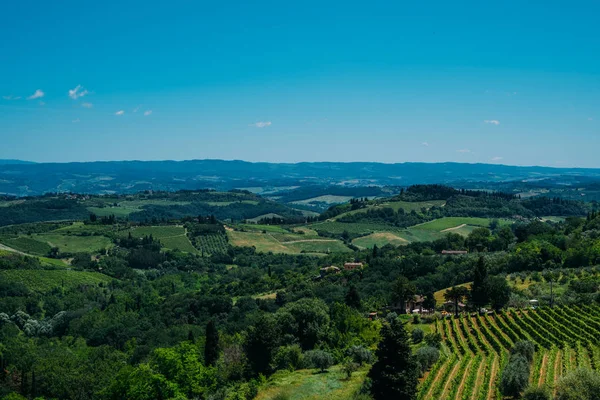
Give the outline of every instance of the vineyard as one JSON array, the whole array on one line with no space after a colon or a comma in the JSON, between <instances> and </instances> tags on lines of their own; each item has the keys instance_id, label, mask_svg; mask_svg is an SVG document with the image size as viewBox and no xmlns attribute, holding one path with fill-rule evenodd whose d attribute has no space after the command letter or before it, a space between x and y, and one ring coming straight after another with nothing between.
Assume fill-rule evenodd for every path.
<instances>
[{"instance_id":1,"label":"vineyard","mask_svg":"<svg viewBox=\"0 0 600 400\"><path fill-rule=\"evenodd\" d=\"M494 315L466 315L438 320L434 328L442 335L447 351L424 377L420 385L418 399L457 399L461 400L502 399L499 389L499 383L501 371L508 361L510 348L519 340L528 340L536 344L536 351L530 374L530 385L554 387L559 377L578 367L585 367L600 370L600 306L596 305L544 308L535 310L503 311Z\"/></svg>"},{"instance_id":2,"label":"vineyard","mask_svg":"<svg viewBox=\"0 0 600 400\"><path fill-rule=\"evenodd\" d=\"M210 254L227 253L228 247L228 242L227 235L223 234L211 234L209 235L204 235L193 238L194 243L196 248L200 250L203 254Z\"/></svg>"}]
</instances>

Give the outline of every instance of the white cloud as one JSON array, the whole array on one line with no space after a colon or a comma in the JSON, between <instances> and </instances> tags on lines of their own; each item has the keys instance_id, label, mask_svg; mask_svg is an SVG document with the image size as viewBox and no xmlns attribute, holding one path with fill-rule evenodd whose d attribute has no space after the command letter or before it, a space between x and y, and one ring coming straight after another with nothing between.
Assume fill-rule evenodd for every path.
<instances>
[{"instance_id":1,"label":"white cloud","mask_svg":"<svg viewBox=\"0 0 600 400\"><path fill-rule=\"evenodd\" d=\"M271 121L268 121L264 122L260 121L253 124L248 125L251 126L253 126L258 128L262 128L270 126L272 124Z\"/></svg>"},{"instance_id":2,"label":"white cloud","mask_svg":"<svg viewBox=\"0 0 600 400\"><path fill-rule=\"evenodd\" d=\"M496 156L492 158L491 157L491 161L499 161L503 159L503 157Z\"/></svg>"},{"instance_id":3,"label":"white cloud","mask_svg":"<svg viewBox=\"0 0 600 400\"><path fill-rule=\"evenodd\" d=\"M148 110L144 112L144 116L148 116L152 114L152 110Z\"/></svg>"},{"instance_id":4,"label":"white cloud","mask_svg":"<svg viewBox=\"0 0 600 400\"><path fill-rule=\"evenodd\" d=\"M429 146L429 143L427 142L422 142L421 145L423 146L427 146L425 147Z\"/></svg>"},{"instance_id":5,"label":"white cloud","mask_svg":"<svg viewBox=\"0 0 600 400\"><path fill-rule=\"evenodd\" d=\"M122 110L120 110L116 112L115 115L120 116L124 115L125 112Z\"/></svg>"},{"instance_id":6,"label":"white cloud","mask_svg":"<svg viewBox=\"0 0 600 400\"><path fill-rule=\"evenodd\" d=\"M499 125L500 123L500 121L496 120L484 120L484 123L488 124Z\"/></svg>"},{"instance_id":7,"label":"white cloud","mask_svg":"<svg viewBox=\"0 0 600 400\"><path fill-rule=\"evenodd\" d=\"M32 95L27 98L29 100L37 99L40 98L44 97L45 94L42 90L38 89Z\"/></svg>"},{"instance_id":8,"label":"white cloud","mask_svg":"<svg viewBox=\"0 0 600 400\"><path fill-rule=\"evenodd\" d=\"M92 108L93 106L93 104L88 102L84 103L82 103L82 107L87 108Z\"/></svg>"},{"instance_id":9,"label":"white cloud","mask_svg":"<svg viewBox=\"0 0 600 400\"><path fill-rule=\"evenodd\" d=\"M137 113L141 107L141 105L138 106L133 109L133 113Z\"/></svg>"},{"instance_id":10,"label":"white cloud","mask_svg":"<svg viewBox=\"0 0 600 400\"><path fill-rule=\"evenodd\" d=\"M73 120L72 123L79 123L80 121L80 119L76 118L78 119Z\"/></svg>"},{"instance_id":11,"label":"white cloud","mask_svg":"<svg viewBox=\"0 0 600 400\"><path fill-rule=\"evenodd\" d=\"M21 96L17 96L9 95L7 96L2 96L4 100L17 100L21 99Z\"/></svg>"},{"instance_id":12,"label":"white cloud","mask_svg":"<svg viewBox=\"0 0 600 400\"><path fill-rule=\"evenodd\" d=\"M75 100L88 94L89 92L80 85L77 85L75 88L68 91L68 94L70 98Z\"/></svg>"},{"instance_id":13,"label":"white cloud","mask_svg":"<svg viewBox=\"0 0 600 400\"><path fill-rule=\"evenodd\" d=\"M472 152L468 149L460 149L458 150L457 151L457 152L462 153L468 153Z\"/></svg>"}]
</instances>

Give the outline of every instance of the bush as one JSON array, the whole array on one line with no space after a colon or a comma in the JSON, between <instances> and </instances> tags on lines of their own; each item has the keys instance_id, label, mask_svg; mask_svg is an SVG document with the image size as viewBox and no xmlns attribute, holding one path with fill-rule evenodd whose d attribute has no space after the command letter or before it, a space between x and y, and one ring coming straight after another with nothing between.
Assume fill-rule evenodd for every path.
<instances>
[{"instance_id":1,"label":"bush","mask_svg":"<svg viewBox=\"0 0 600 400\"><path fill-rule=\"evenodd\" d=\"M438 348L438 350L441 346L442 341L442 337L441 334L437 333L432 333L425 335L424 339L426 344L429 346Z\"/></svg>"},{"instance_id":2,"label":"bush","mask_svg":"<svg viewBox=\"0 0 600 400\"><path fill-rule=\"evenodd\" d=\"M423 347L419 349L415 352L415 357L416 361L420 364L421 368L421 374L428 370L439 360L440 354L438 348L430 346L426 346L428 347Z\"/></svg>"},{"instance_id":3,"label":"bush","mask_svg":"<svg viewBox=\"0 0 600 400\"><path fill-rule=\"evenodd\" d=\"M552 393L548 388L544 386L540 387L536 387L530 386L524 393L522 399L525 400L552 400Z\"/></svg>"},{"instance_id":4,"label":"bush","mask_svg":"<svg viewBox=\"0 0 600 400\"><path fill-rule=\"evenodd\" d=\"M556 400L577 400L581 399L598 400L600 399L600 373L586 368L579 368L560 378L557 384Z\"/></svg>"},{"instance_id":5,"label":"bush","mask_svg":"<svg viewBox=\"0 0 600 400\"><path fill-rule=\"evenodd\" d=\"M533 360L535 349L535 344L530 341L520 341L514 344L510 354L514 355L521 354L530 364Z\"/></svg>"},{"instance_id":6,"label":"bush","mask_svg":"<svg viewBox=\"0 0 600 400\"><path fill-rule=\"evenodd\" d=\"M350 379L352 375L352 373L356 371L358 368L358 364L353 361L350 359L346 359L342 366L342 370L346 373L348 379Z\"/></svg>"},{"instance_id":7,"label":"bush","mask_svg":"<svg viewBox=\"0 0 600 400\"><path fill-rule=\"evenodd\" d=\"M293 371L299 368L302 362L302 353L301 349L299 345L292 345L286 346L279 347L276 351L273 362L274 366L274 369L279 370L287 369L288 370Z\"/></svg>"},{"instance_id":8,"label":"bush","mask_svg":"<svg viewBox=\"0 0 600 400\"><path fill-rule=\"evenodd\" d=\"M333 356L328 352L321 350L314 350L305 352L304 359L308 366L320 369L321 372L323 372L328 368L333 365L334 361Z\"/></svg>"},{"instance_id":9,"label":"bush","mask_svg":"<svg viewBox=\"0 0 600 400\"><path fill-rule=\"evenodd\" d=\"M416 328L411 333L413 343L417 344L424 340L424 332L422 329Z\"/></svg>"},{"instance_id":10,"label":"bush","mask_svg":"<svg viewBox=\"0 0 600 400\"><path fill-rule=\"evenodd\" d=\"M415 314L413 317L413 319L412 323L415 324L421 324L421 318L419 314Z\"/></svg>"},{"instance_id":11,"label":"bush","mask_svg":"<svg viewBox=\"0 0 600 400\"><path fill-rule=\"evenodd\" d=\"M508 364L503 371L500 381L500 392L506 396L518 397L523 390L528 386L529 374L529 365L527 360L521 353L512 355Z\"/></svg>"},{"instance_id":12,"label":"bush","mask_svg":"<svg viewBox=\"0 0 600 400\"><path fill-rule=\"evenodd\" d=\"M368 349L363 346L351 346L347 351L347 355L356 363L361 366L365 363L372 363L374 358L372 352Z\"/></svg>"}]
</instances>

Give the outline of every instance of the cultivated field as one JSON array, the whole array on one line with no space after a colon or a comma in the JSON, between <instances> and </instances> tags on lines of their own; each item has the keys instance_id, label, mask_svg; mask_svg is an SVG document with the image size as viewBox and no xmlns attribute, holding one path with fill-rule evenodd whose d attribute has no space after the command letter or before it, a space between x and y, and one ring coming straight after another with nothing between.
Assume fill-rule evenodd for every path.
<instances>
[{"instance_id":1,"label":"cultivated field","mask_svg":"<svg viewBox=\"0 0 600 400\"><path fill-rule=\"evenodd\" d=\"M360 248L372 248L376 245L380 247L390 244L396 246L404 245L410 242L407 240L395 234L388 232L378 232L369 235L354 239L352 242L355 245Z\"/></svg>"},{"instance_id":2,"label":"cultivated field","mask_svg":"<svg viewBox=\"0 0 600 400\"><path fill-rule=\"evenodd\" d=\"M0 270L0 280L11 283L21 283L31 290L40 293L46 293L57 287L66 287L64 288L76 287L80 285L91 285L95 286L101 283L107 283L112 279L105 275L99 273L67 270Z\"/></svg>"},{"instance_id":3,"label":"cultivated field","mask_svg":"<svg viewBox=\"0 0 600 400\"><path fill-rule=\"evenodd\" d=\"M192 245L187 236L185 230L182 226L151 226L149 227L137 227L124 230L119 232L119 236L124 237L128 236L130 232L132 236L136 238L141 238L145 236L151 236L155 239L159 240L164 248L172 250L178 250L193 253L197 253L197 249Z\"/></svg>"},{"instance_id":4,"label":"cultivated field","mask_svg":"<svg viewBox=\"0 0 600 400\"><path fill-rule=\"evenodd\" d=\"M348 252L352 251L340 241L335 239L322 238L308 235L294 235L290 233L279 234L270 232L264 233L257 231L250 232L228 231L229 243L234 246L247 247L255 247L258 252L267 252L291 254L310 253L320 254L332 252Z\"/></svg>"},{"instance_id":5,"label":"cultivated field","mask_svg":"<svg viewBox=\"0 0 600 400\"><path fill-rule=\"evenodd\" d=\"M553 387L559 377L580 366L585 366L600 370L600 348L597 341L600 336L600 306L591 306L543 308L535 310L511 310L501 312L495 315L450 317L437 322L436 328L442 335L448 352L425 376L420 385L418 399L502 399L498 386L501 371L508 361L509 351L518 340L530 340L537 344L537 349L531 370L530 383L539 386L546 385Z\"/></svg>"},{"instance_id":6,"label":"cultivated field","mask_svg":"<svg viewBox=\"0 0 600 400\"><path fill-rule=\"evenodd\" d=\"M430 230L439 232L447 229L459 227L463 225L467 225L481 227L488 227L493 219L488 218L466 217L444 217L439 219L438 219L414 226L413 229ZM507 225L512 223L510 220L499 220L500 225Z\"/></svg>"}]
</instances>

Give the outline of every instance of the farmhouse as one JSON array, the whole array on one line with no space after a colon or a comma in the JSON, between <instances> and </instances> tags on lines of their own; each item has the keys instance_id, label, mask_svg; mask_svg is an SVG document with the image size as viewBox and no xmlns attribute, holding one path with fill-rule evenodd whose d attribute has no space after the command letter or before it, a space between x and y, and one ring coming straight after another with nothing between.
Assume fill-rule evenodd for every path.
<instances>
[{"instance_id":1,"label":"farmhouse","mask_svg":"<svg viewBox=\"0 0 600 400\"><path fill-rule=\"evenodd\" d=\"M455 305L454 301L446 301L443 305L444 310L451 313L455 313ZM466 305L460 302L458 302L458 311L461 312L465 309Z\"/></svg>"},{"instance_id":2,"label":"farmhouse","mask_svg":"<svg viewBox=\"0 0 600 400\"><path fill-rule=\"evenodd\" d=\"M459 255L466 254L469 252L465 250L442 250L441 254L446 255Z\"/></svg>"},{"instance_id":3,"label":"farmhouse","mask_svg":"<svg viewBox=\"0 0 600 400\"><path fill-rule=\"evenodd\" d=\"M359 262L346 262L344 265L344 270L349 271L357 269L362 269L363 265L363 263Z\"/></svg>"}]
</instances>

